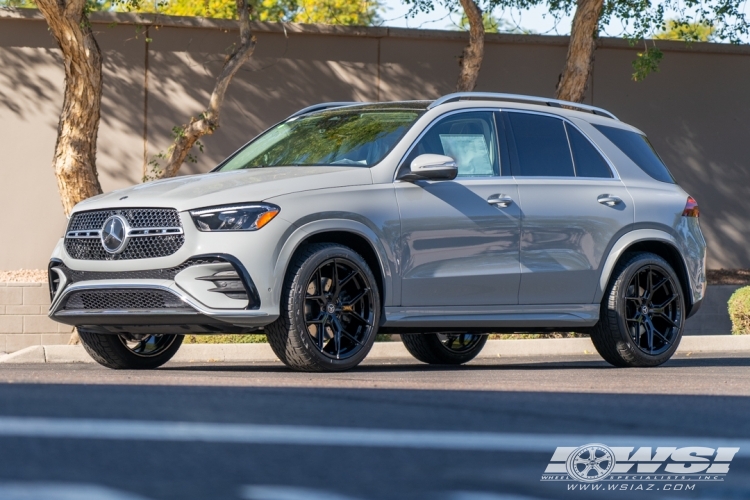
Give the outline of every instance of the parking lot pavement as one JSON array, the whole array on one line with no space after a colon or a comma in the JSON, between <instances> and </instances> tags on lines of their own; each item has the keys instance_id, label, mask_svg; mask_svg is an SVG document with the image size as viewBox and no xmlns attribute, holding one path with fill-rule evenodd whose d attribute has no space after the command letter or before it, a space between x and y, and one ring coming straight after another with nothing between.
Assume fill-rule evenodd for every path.
<instances>
[{"instance_id":1,"label":"parking lot pavement","mask_svg":"<svg viewBox=\"0 0 750 500\"><path fill-rule=\"evenodd\" d=\"M683 355L656 369L612 369L596 356L486 359L459 368L436 368L414 363L376 360L344 374L291 373L278 364L171 364L152 372L112 371L93 365L8 365L0 367L0 499L152 500L165 499L335 500L392 499L487 500L579 498L679 498L742 499L750 497L750 358L729 355ZM608 480L593 483L541 480L557 447L572 447L598 442L614 449L650 447L740 448L724 476L706 479L699 476L652 475L646 481ZM658 453L648 456L652 464L658 461Z\"/></svg>"}]
</instances>

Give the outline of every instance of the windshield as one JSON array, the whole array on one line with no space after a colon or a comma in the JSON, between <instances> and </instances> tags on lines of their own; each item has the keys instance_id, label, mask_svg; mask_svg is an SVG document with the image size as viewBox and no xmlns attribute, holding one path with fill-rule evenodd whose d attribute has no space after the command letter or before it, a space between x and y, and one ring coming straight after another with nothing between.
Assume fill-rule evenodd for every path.
<instances>
[{"instance_id":1,"label":"windshield","mask_svg":"<svg viewBox=\"0 0 750 500\"><path fill-rule=\"evenodd\" d=\"M369 167L378 163L386 156L421 114L418 110L359 110L329 111L290 119L270 129L242 149L218 170L224 171L275 166L353 166Z\"/></svg>"}]
</instances>

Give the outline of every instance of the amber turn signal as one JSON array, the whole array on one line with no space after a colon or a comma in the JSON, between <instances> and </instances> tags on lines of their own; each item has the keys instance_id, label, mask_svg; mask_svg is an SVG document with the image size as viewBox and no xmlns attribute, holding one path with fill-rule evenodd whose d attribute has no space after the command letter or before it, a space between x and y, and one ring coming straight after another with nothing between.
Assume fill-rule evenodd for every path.
<instances>
[{"instance_id":1,"label":"amber turn signal","mask_svg":"<svg viewBox=\"0 0 750 500\"><path fill-rule=\"evenodd\" d=\"M697 202L693 197L689 196L687 200L686 205L683 211L682 216L691 217L696 217L696 218L700 216L700 211Z\"/></svg>"}]
</instances>

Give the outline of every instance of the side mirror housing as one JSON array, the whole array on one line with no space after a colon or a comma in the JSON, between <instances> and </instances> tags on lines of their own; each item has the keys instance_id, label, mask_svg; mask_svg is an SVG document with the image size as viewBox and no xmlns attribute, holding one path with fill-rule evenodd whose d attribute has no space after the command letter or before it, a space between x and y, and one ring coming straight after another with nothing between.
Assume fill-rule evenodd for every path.
<instances>
[{"instance_id":1,"label":"side mirror housing","mask_svg":"<svg viewBox=\"0 0 750 500\"><path fill-rule=\"evenodd\" d=\"M410 181L423 180L451 180L455 179L458 173L458 169L455 160L448 156L433 154L422 154L414 159L411 163L408 171L402 173L398 176L398 180Z\"/></svg>"}]
</instances>

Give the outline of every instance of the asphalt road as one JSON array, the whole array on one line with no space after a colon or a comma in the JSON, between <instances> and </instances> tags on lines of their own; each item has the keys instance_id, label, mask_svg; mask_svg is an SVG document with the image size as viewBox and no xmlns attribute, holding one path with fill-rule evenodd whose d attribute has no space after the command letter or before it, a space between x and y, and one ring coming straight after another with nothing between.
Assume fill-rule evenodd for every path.
<instances>
[{"instance_id":1,"label":"asphalt road","mask_svg":"<svg viewBox=\"0 0 750 500\"><path fill-rule=\"evenodd\" d=\"M657 369L612 369L596 357L482 360L460 368L436 368L404 361L366 363L354 371L338 374L292 374L279 365L169 365L152 372L109 371L94 365L0 365L0 500L126 500L189 499L334 500L394 499L497 500L577 498L671 498L750 499L750 358L729 355L682 356ZM585 482L540 480L557 446L578 446L595 441L613 447L740 447L721 481L677 480L599 481L600 490L577 490Z\"/></svg>"}]
</instances>

